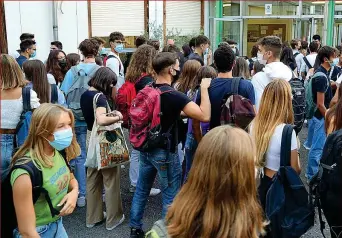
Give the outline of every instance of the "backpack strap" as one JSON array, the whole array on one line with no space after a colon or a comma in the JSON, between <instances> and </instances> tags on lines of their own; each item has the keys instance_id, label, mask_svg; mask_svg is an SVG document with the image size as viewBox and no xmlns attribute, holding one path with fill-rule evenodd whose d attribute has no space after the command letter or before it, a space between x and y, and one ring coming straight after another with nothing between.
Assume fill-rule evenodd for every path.
<instances>
[{"instance_id":1,"label":"backpack strap","mask_svg":"<svg viewBox=\"0 0 342 238\"><path fill-rule=\"evenodd\" d=\"M29 87L23 87L22 90L23 109L23 113L21 114L24 114L29 111L31 110L31 88Z\"/></svg>"},{"instance_id":2,"label":"backpack strap","mask_svg":"<svg viewBox=\"0 0 342 238\"><path fill-rule=\"evenodd\" d=\"M309 69L314 68L312 66L306 57L303 58L303 59L305 63Z\"/></svg>"},{"instance_id":3,"label":"backpack strap","mask_svg":"<svg viewBox=\"0 0 342 238\"><path fill-rule=\"evenodd\" d=\"M238 93L239 84L240 82L240 78L234 78L233 77L231 86L232 94L237 95Z\"/></svg>"},{"instance_id":4,"label":"backpack strap","mask_svg":"<svg viewBox=\"0 0 342 238\"><path fill-rule=\"evenodd\" d=\"M119 74L122 68L121 63L122 63L120 59L114 55L108 55L107 58L107 60L111 58L114 58L118 60L119 62Z\"/></svg>"},{"instance_id":5,"label":"backpack strap","mask_svg":"<svg viewBox=\"0 0 342 238\"><path fill-rule=\"evenodd\" d=\"M98 69L101 67L95 64L91 70L90 70L88 74L85 74L91 78L93 77L97 70Z\"/></svg>"},{"instance_id":6,"label":"backpack strap","mask_svg":"<svg viewBox=\"0 0 342 238\"><path fill-rule=\"evenodd\" d=\"M55 84L50 84L51 88L51 98L50 102L54 104L58 103L58 92L57 85Z\"/></svg>"},{"instance_id":7,"label":"backpack strap","mask_svg":"<svg viewBox=\"0 0 342 238\"><path fill-rule=\"evenodd\" d=\"M292 138L293 126L288 124L287 123L284 127L282 134L281 146L280 159L280 165L281 167L286 166L290 166L291 150L291 142Z\"/></svg>"},{"instance_id":8,"label":"backpack strap","mask_svg":"<svg viewBox=\"0 0 342 238\"><path fill-rule=\"evenodd\" d=\"M294 54L294 58L296 58L296 56L297 56L301 53L297 52Z\"/></svg>"}]
</instances>

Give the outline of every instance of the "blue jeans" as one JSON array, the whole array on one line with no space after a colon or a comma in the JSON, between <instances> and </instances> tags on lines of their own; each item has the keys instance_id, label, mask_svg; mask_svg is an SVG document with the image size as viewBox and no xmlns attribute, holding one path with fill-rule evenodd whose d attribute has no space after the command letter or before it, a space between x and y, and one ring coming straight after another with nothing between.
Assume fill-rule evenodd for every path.
<instances>
[{"instance_id":1,"label":"blue jeans","mask_svg":"<svg viewBox=\"0 0 342 238\"><path fill-rule=\"evenodd\" d=\"M326 139L326 135L324 127L324 118L320 119L313 117L311 120L313 133L312 136L312 143L311 148L308 155L308 164L306 172L306 175L309 180L318 172L318 170L323 149Z\"/></svg>"},{"instance_id":2,"label":"blue jeans","mask_svg":"<svg viewBox=\"0 0 342 238\"><path fill-rule=\"evenodd\" d=\"M68 238L68 236L62 222L62 218L61 218L56 221L48 224L36 227L36 230L40 237L43 238ZM16 238L20 238L22 237L19 232L16 228L13 232L13 237Z\"/></svg>"},{"instance_id":3,"label":"blue jeans","mask_svg":"<svg viewBox=\"0 0 342 238\"><path fill-rule=\"evenodd\" d=\"M196 151L198 145L193 133L187 133L187 136L185 144L185 149L186 167L185 178L187 178L187 177L192 165L194 155Z\"/></svg>"},{"instance_id":4,"label":"blue jeans","mask_svg":"<svg viewBox=\"0 0 342 238\"><path fill-rule=\"evenodd\" d=\"M144 211L149 195L151 189L157 174L162 193L162 201L163 205L162 216L165 217L168 206L172 203L180 188L182 172L180 162L177 153L170 153L166 150L162 149L156 149L150 152L141 152L140 155L139 174L138 181L132 204L130 215L130 227L142 229L142 220Z\"/></svg>"},{"instance_id":5,"label":"blue jeans","mask_svg":"<svg viewBox=\"0 0 342 238\"><path fill-rule=\"evenodd\" d=\"M304 142L304 146L307 148L311 148L312 144L313 135L314 131L313 125L313 121L314 120L310 119L308 121L308 133L306 141Z\"/></svg>"},{"instance_id":6,"label":"blue jeans","mask_svg":"<svg viewBox=\"0 0 342 238\"><path fill-rule=\"evenodd\" d=\"M12 134L0 134L0 142L1 152L0 156L1 160L1 181L3 181L9 172L9 168L11 160L14 147L14 135Z\"/></svg>"},{"instance_id":7,"label":"blue jeans","mask_svg":"<svg viewBox=\"0 0 342 238\"><path fill-rule=\"evenodd\" d=\"M80 156L79 156L74 159L70 161L70 166L73 168L75 177L77 179L79 186L79 197L85 197L86 193L86 171L85 167L86 155L86 147L87 127L85 126L77 126L79 127L75 127L75 132L77 140L78 143L81 149L81 153Z\"/></svg>"}]
</instances>

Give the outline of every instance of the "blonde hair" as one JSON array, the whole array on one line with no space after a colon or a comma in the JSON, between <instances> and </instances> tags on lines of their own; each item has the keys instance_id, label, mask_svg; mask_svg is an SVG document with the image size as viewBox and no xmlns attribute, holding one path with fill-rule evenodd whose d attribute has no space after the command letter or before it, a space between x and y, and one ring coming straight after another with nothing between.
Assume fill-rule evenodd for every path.
<instances>
[{"instance_id":1,"label":"blonde hair","mask_svg":"<svg viewBox=\"0 0 342 238\"><path fill-rule=\"evenodd\" d=\"M264 233L264 226L262 210L258 201L256 188L254 158L255 152L255 147L251 138L246 132L241 129L228 126L221 126L215 128L205 135L201 141L195 155L194 161L186 184L182 188L169 209L166 218L169 237L186 238L231 237L238 237L255 238Z\"/></svg>"},{"instance_id":2,"label":"blonde hair","mask_svg":"<svg viewBox=\"0 0 342 238\"><path fill-rule=\"evenodd\" d=\"M288 124L294 124L294 118L292 104L292 96L290 84L286 80L276 79L269 83L266 87L262 95L259 109L257 114L255 118L252 123L252 135L254 138L256 145L256 163L258 167L264 167L265 163L265 155L268 149L271 138L273 136L275 128L279 125L283 123Z\"/></svg>"},{"instance_id":3,"label":"blonde hair","mask_svg":"<svg viewBox=\"0 0 342 238\"><path fill-rule=\"evenodd\" d=\"M74 117L71 111L59 105L55 104L48 103L44 103L38 108L33 112L28 136L24 143L20 148L15 154L11 162L12 167L17 161L17 160L25 156L25 154L29 152L30 156L33 161L38 161L41 166L49 168L53 167L53 163L44 153L44 142L49 135L53 134L55 129L57 125L61 114L64 112L68 113L71 120L72 129L74 135L70 146L67 148L65 150L68 161L77 157L80 153L80 148L77 142L73 127L74 123Z\"/></svg>"},{"instance_id":4,"label":"blonde hair","mask_svg":"<svg viewBox=\"0 0 342 238\"><path fill-rule=\"evenodd\" d=\"M26 85L26 82L24 78L23 72L14 58L9 55L5 54L1 54L0 57L0 63L1 61L0 70L0 80L1 88L2 90L11 89L19 87L22 87Z\"/></svg>"}]
</instances>

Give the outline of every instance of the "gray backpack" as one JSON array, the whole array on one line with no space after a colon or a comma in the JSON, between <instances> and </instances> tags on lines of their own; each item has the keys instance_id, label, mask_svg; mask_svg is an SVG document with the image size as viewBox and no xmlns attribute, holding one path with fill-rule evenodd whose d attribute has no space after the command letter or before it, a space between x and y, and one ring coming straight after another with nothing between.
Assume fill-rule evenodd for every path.
<instances>
[{"instance_id":1,"label":"gray backpack","mask_svg":"<svg viewBox=\"0 0 342 238\"><path fill-rule=\"evenodd\" d=\"M92 69L87 73L82 69L78 69L77 66L73 66L71 70L74 79L72 84L66 94L66 103L68 107L73 113L76 120L85 120L83 116L83 115L80 104L80 100L83 93L89 88L88 83L93 76L100 67L101 66L95 65L94 65Z\"/></svg>"}]
</instances>

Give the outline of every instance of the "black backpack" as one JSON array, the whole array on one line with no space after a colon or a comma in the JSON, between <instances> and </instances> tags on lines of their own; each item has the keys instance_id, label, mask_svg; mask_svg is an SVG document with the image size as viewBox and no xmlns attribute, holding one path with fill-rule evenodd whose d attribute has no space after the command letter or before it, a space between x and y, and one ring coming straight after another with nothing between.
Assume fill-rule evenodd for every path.
<instances>
[{"instance_id":1,"label":"black backpack","mask_svg":"<svg viewBox=\"0 0 342 238\"><path fill-rule=\"evenodd\" d=\"M328 222L329 223L331 214L335 214L338 213L338 218L342 209L342 203L341 205L342 197L342 128L332 133L328 136L324 146L318 173L311 179L309 184L310 192L310 201L314 206L318 208L320 223L320 228L323 235L325 238L323 231L325 228L325 223L322 218L321 209L323 211ZM329 224L331 226L335 226L335 224ZM338 225L342 226L342 224Z\"/></svg>"},{"instance_id":2,"label":"black backpack","mask_svg":"<svg viewBox=\"0 0 342 238\"><path fill-rule=\"evenodd\" d=\"M306 100L304 82L298 78L293 75L293 77L289 82L291 86L292 92L293 97L292 102L294 117L294 122L296 134L298 135L302 128L304 123L305 117Z\"/></svg>"},{"instance_id":3,"label":"black backpack","mask_svg":"<svg viewBox=\"0 0 342 238\"><path fill-rule=\"evenodd\" d=\"M293 129L293 125L285 125L282 135L280 161L280 168L273 178L272 183L268 191L267 190L265 211L268 221L269 219L272 234L277 234L276 238L291 238L300 237L308 231L314 224L314 207L309 202L308 193L302 181L296 171L290 166L291 152L291 141Z\"/></svg>"},{"instance_id":4,"label":"black backpack","mask_svg":"<svg viewBox=\"0 0 342 238\"><path fill-rule=\"evenodd\" d=\"M43 195L49 206L51 213L52 217L59 215L59 211L55 209L52 205L52 203L47 190L42 187L43 181L42 171L37 168L33 162L29 157L24 157L18 161L18 163L12 167L9 173L5 179L1 183L1 237L13 237L13 230L17 228L17 219L13 199L13 194L12 187L10 181L11 177L11 173L16 169L23 169L27 171L31 179L32 184L32 188L33 204L35 204L40 196ZM67 160L66 162L68 167Z\"/></svg>"}]
</instances>

